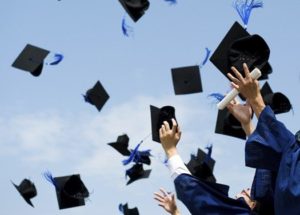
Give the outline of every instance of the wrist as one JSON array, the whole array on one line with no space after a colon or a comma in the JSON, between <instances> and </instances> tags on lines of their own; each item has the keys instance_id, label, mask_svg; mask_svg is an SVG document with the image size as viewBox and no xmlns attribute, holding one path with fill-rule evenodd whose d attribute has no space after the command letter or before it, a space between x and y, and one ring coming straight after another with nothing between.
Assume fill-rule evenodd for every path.
<instances>
[{"instance_id":1,"label":"wrist","mask_svg":"<svg viewBox=\"0 0 300 215\"><path fill-rule=\"evenodd\" d=\"M164 149L168 159L173 156L177 154L178 154L176 147L174 147L170 148Z\"/></svg>"},{"instance_id":2,"label":"wrist","mask_svg":"<svg viewBox=\"0 0 300 215\"><path fill-rule=\"evenodd\" d=\"M252 99L249 99L249 102L257 118L259 118L260 113L262 112L266 105L265 104L261 95L259 94L258 96Z\"/></svg>"},{"instance_id":3,"label":"wrist","mask_svg":"<svg viewBox=\"0 0 300 215\"><path fill-rule=\"evenodd\" d=\"M178 209L177 209L171 214L174 215L180 215L180 213Z\"/></svg>"},{"instance_id":4,"label":"wrist","mask_svg":"<svg viewBox=\"0 0 300 215\"><path fill-rule=\"evenodd\" d=\"M247 137L251 135L253 133L254 129L254 127L252 121L250 121L250 122L245 124L241 124L243 129L246 134Z\"/></svg>"}]
</instances>

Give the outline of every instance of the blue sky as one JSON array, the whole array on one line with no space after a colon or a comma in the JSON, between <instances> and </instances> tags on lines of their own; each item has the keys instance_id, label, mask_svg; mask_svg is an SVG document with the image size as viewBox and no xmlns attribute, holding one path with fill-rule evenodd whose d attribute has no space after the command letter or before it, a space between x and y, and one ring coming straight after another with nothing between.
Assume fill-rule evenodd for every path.
<instances>
[{"instance_id":1,"label":"blue sky","mask_svg":"<svg viewBox=\"0 0 300 215\"><path fill-rule=\"evenodd\" d=\"M215 49L234 21L242 22L232 6L232 1L206 1L194 0L178 1L178 5L170 6L163 0L153 0L146 14L135 24L127 16L127 23L134 28L134 36L129 38L123 36L121 30L121 21L125 13L118 1L90 0L86 1L54 0L2 0L0 12L1 39L0 44L0 95L1 99L0 112L0 166L2 173L0 177L1 200L1 214L29 214L36 215L70 214L74 215L89 214L118 214L118 204L128 202L130 207L138 206L141 215L166 214L153 199L153 192L162 187L175 191L167 169L161 162L163 152L159 145L149 138L142 144L142 149L152 149L153 156L151 168L152 172L148 180L141 180L127 186L124 175L126 167L121 164L122 157L106 144L116 140L117 136L126 133L130 138L131 149L144 137L150 133L150 104L156 106L173 105L176 109L176 115L183 132L179 150L183 158L187 162L191 153L195 153L198 147L203 148L209 143L214 143L213 156L217 161L215 168L215 174L219 182L231 185L230 195L234 196L240 189L250 186L254 170L244 167L244 141L214 133L217 109L206 96L212 92L227 92L229 83L209 61L201 70L204 93L181 96L174 96L170 68L200 64L205 54L205 48ZM274 92L280 91L288 96L295 111L277 116L294 132L299 130L299 101L300 65L299 56L300 44L299 17L300 1L294 0L288 2L266 0L263 8L253 11L248 27L248 32L260 34L267 42L271 49L270 62L273 68L269 81ZM63 210L59 211L54 189L40 174L48 169L56 176L80 173L81 177L92 194L84 207ZM41 76L37 78L10 66L27 43L64 54L64 60L57 66L45 66ZM111 97L100 113L92 106L84 102L82 96L99 79ZM32 200L34 209L27 205L11 184L10 179L18 184L24 178L30 178L35 184L38 190L38 196ZM183 214L189 214L181 203L180 208Z\"/></svg>"}]
</instances>

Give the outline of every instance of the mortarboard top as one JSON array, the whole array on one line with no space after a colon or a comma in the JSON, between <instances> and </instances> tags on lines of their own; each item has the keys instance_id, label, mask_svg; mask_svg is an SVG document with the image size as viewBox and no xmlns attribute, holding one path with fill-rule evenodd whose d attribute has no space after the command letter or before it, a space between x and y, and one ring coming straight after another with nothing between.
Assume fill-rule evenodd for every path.
<instances>
[{"instance_id":1,"label":"mortarboard top","mask_svg":"<svg viewBox=\"0 0 300 215\"><path fill-rule=\"evenodd\" d=\"M59 206L59 209L63 209L85 205L85 198L89 197L89 192L85 186L80 178L80 177L79 173L75 175L71 175L67 176L57 177L54 178L56 189L57 198Z\"/></svg>"},{"instance_id":2,"label":"mortarboard top","mask_svg":"<svg viewBox=\"0 0 300 215\"><path fill-rule=\"evenodd\" d=\"M155 141L160 143L159 132L159 130L164 121L167 121L169 124L171 129L173 124L171 119L174 118L176 121L175 112L175 108L171 106L165 106L161 108L158 108L154 106L150 105L151 118L152 136L153 141Z\"/></svg>"},{"instance_id":3,"label":"mortarboard top","mask_svg":"<svg viewBox=\"0 0 300 215\"><path fill-rule=\"evenodd\" d=\"M217 122L216 121L215 133L226 135L243 139L246 139L246 135L242 127L240 122L229 112L227 108L218 111Z\"/></svg>"},{"instance_id":4,"label":"mortarboard top","mask_svg":"<svg viewBox=\"0 0 300 215\"><path fill-rule=\"evenodd\" d=\"M36 196L37 195L37 191L35 186L31 181L27 179L23 179L19 186L17 185L12 182L13 184L20 194L28 204L29 204L33 207L34 207L30 199Z\"/></svg>"},{"instance_id":5,"label":"mortarboard top","mask_svg":"<svg viewBox=\"0 0 300 215\"><path fill-rule=\"evenodd\" d=\"M30 72L33 76L39 76L41 73L43 68L44 62L44 60L49 53L49 51L32 45L28 44L26 46L19 55L16 59L12 65L13 67L26 71Z\"/></svg>"},{"instance_id":6,"label":"mortarboard top","mask_svg":"<svg viewBox=\"0 0 300 215\"><path fill-rule=\"evenodd\" d=\"M183 67L177 68L173 68L171 69L174 91L176 95L188 94L201 92L203 91L202 86L199 67L200 66L196 65L194 66Z\"/></svg>"},{"instance_id":7,"label":"mortarboard top","mask_svg":"<svg viewBox=\"0 0 300 215\"><path fill-rule=\"evenodd\" d=\"M235 66L244 77L244 73L243 69L242 64L246 62L251 72L255 67L260 69L263 75L258 79L261 80L268 78L268 74L272 72L271 66L267 65L270 52L269 48L266 42L258 35L251 35L236 21L232 26L219 45L209 60L221 71L221 73L227 77L227 73L232 73L231 66Z\"/></svg>"},{"instance_id":8,"label":"mortarboard top","mask_svg":"<svg viewBox=\"0 0 300 215\"><path fill-rule=\"evenodd\" d=\"M129 138L125 133L124 135L122 135L118 136L117 141L112 143L108 143L108 145L112 146L115 149L120 153L125 156L129 156L130 154L130 152L128 148Z\"/></svg>"},{"instance_id":9,"label":"mortarboard top","mask_svg":"<svg viewBox=\"0 0 300 215\"><path fill-rule=\"evenodd\" d=\"M290 111L292 107L290 102L288 98L283 94L279 92L273 93L273 92L268 82L266 82L261 89L261 94L266 105L269 105L275 114L278 114L288 112Z\"/></svg>"},{"instance_id":10,"label":"mortarboard top","mask_svg":"<svg viewBox=\"0 0 300 215\"><path fill-rule=\"evenodd\" d=\"M132 19L135 23L136 22L144 15L145 11L149 8L150 4L148 0L119 0L119 1L128 14Z\"/></svg>"},{"instance_id":11,"label":"mortarboard top","mask_svg":"<svg viewBox=\"0 0 300 215\"><path fill-rule=\"evenodd\" d=\"M97 81L93 88L89 89L84 97L86 101L93 105L95 105L99 112L102 108L106 102L109 98L109 96L102 85L101 85L100 81Z\"/></svg>"},{"instance_id":12,"label":"mortarboard top","mask_svg":"<svg viewBox=\"0 0 300 215\"><path fill-rule=\"evenodd\" d=\"M137 207L136 207L129 209L128 207L128 203L127 203L123 205L121 203L119 206L119 210L125 215L139 215L139 212Z\"/></svg>"},{"instance_id":13,"label":"mortarboard top","mask_svg":"<svg viewBox=\"0 0 300 215\"><path fill-rule=\"evenodd\" d=\"M128 185L137 180L145 178L148 178L151 172L151 169L147 170L144 170L143 165L144 164L136 164L134 165L130 168L131 169L126 170L126 176L129 176L130 180L128 181L126 185Z\"/></svg>"}]
</instances>

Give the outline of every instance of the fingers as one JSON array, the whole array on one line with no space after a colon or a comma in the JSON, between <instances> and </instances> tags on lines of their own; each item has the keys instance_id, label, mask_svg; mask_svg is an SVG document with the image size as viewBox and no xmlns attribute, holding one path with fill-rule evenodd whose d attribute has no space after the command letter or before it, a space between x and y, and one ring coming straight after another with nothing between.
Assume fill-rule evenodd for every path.
<instances>
[{"instance_id":1,"label":"fingers","mask_svg":"<svg viewBox=\"0 0 300 215\"><path fill-rule=\"evenodd\" d=\"M166 131L169 131L170 130L170 126L168 122L166 121L164 121L163 124L165 127Z\"/></svg>"},{"instance_id":2,"label":"fingers","mask_svg":"<svg viewBox=\"0 0 300 215\"><path fill-rule=\"evenodd\" d=\"M235 67L231 67L232 70L239 81L242 82L244 81L244 79L242 75L240 73Z\"/></svg>"},{"instance_id":3,"label":"fingers","mask_svg":"<svg viewBox=\"0 0 300 215\"><path fill-rule=\"evenodd\" d=\"M243 63L243 67L246 79L247 78L251 78L249 69L246 63Z\"/></svg>"},{"instance_id":4,"label":"fingers","mask_svg":"<svg viewBox=\"0 0 300 215\"><path fill-rule=\"evenodd\" d=\"M166 191L162 188L160 188L161 193L165 196L168 195Z\"/></svg>"},{"instance_id":5,"label":"fingers","mask_svg":"<svg viewBox=\"0 0 300 215\"><path fill-rule=\"evenodd\" d=\"M175 133L176 133L177 129L178 125L177 127L177 123L175 119L173 117L172 119L172 125L173 123L172 132Z\"/></svg>"},{"instance_id":6,"label":"fingers","mask_svg":"<svg viewBox=\"0 0 300 215\"><path fill-rule=\"evenodd\" d=\"M240 81L230 73L227 73L227 75L231 81L232 81L237 84L241 82Z\"/></svg>"},{"instance_id":7,"label":"fingers","mask_svg":"<svg viewBox=\"0 0 300 215\"><path fill-rule=\"evenodd\" d=\"M239 90L239 86L233 82L231 82L231 86L236 89Z\"/></svg>"}]
</instances>

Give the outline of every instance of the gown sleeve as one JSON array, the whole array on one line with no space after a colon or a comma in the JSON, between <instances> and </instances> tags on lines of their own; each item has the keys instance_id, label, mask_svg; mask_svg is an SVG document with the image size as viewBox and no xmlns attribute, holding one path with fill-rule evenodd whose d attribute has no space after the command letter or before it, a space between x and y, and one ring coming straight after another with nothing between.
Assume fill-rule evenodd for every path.
<instances>
[{"instance_id":1,"label":"gown sleeve","mask_svg":"<svg viewBox=\"0 0 300 215\"><path fill-rule=\"evenodd\" d=\"M251 214L251 211L247 204L242 200L232 199L228 195L229 186L220 184L206 182L187 174L181 174L174 180L177 198L183 202L188 209L192 215L230 215L234 214L237 215L247 215Z\"/></svg>"},{"instance_id":2,"label":"gown sleeve","mask_svg":"<svg viewBox=\"0 0 300 215\"><path fill-rule=\"evenodd\" d=\"M259 117L256 129L249 137L246 143L245 152L245 156L246 166L263 169L267 169L273 171L278 171L279 166L281 159L282 154L287 150L290 145L294 143L295 139L294 135L285 127L283 123L279 122L276 118L272 110L269 106L266 106Z\"/></svg>"}]
</instances>

